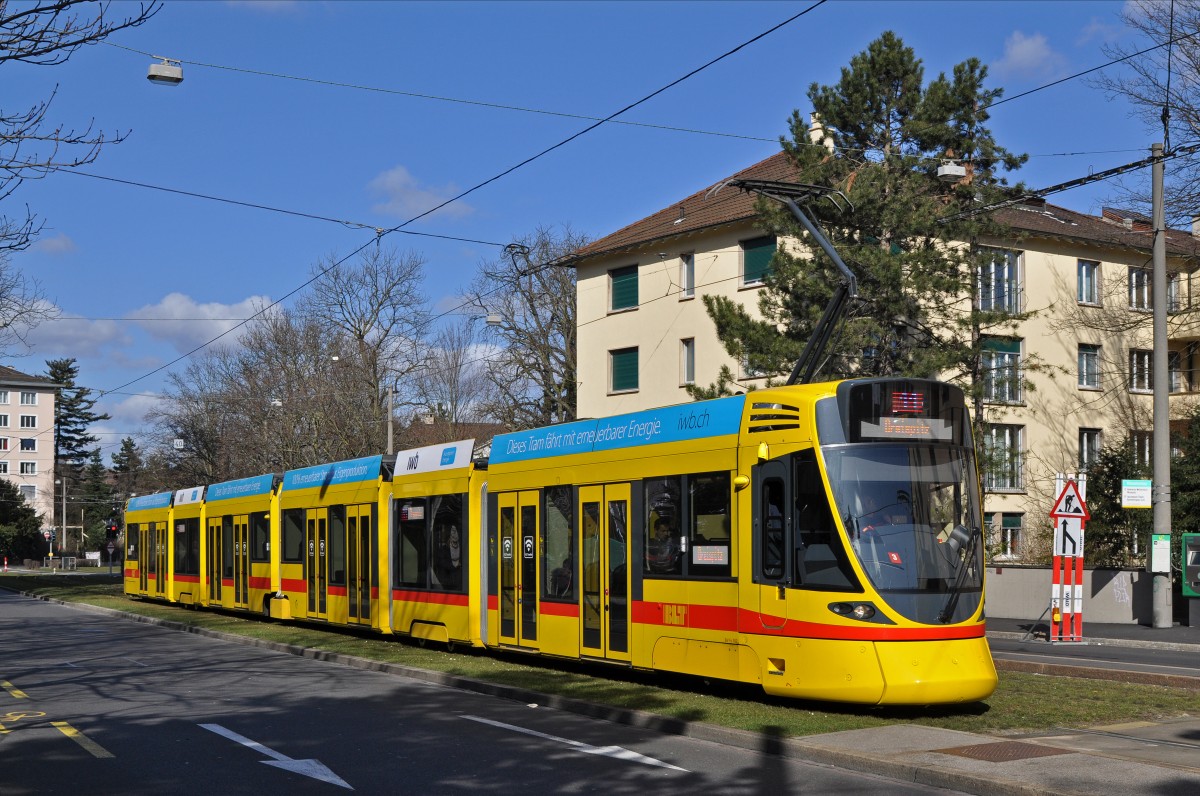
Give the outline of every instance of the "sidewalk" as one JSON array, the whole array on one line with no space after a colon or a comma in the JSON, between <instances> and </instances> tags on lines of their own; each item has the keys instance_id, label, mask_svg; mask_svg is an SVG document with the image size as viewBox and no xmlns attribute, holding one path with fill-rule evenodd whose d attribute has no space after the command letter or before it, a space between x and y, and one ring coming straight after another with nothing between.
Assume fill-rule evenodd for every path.
<instances>
[{"instance_id":1,"label":"sidewalk","mask_svg":"<svg viewBox=\"0 0 1200 796\"><path fill-rule=\"evenodd\" d=\"M1189 796L1200 793L1200 720L1199 716L1155 722L1138 722L1076 730L1001 737L910 725L898 725L815 736L784 741L785 754L859 771L986 796L997 794L1063 794L1085 796L1127 796L1132 793ZM1161 630L1137 625L1105 625L1084 623L1084 640L1111 646L1130 646L1195 651L1200 667L1200 627L1175 626ZM988 619L988 636L1046 641L1049 623L1026 620Z\"/></svg>"},{"instance_id":2,"label":"sidewalk","mask_svg":"<svg viewBox=\"0 0 1200 796\"><path fill-rule=\"evenodd\" d=\"M1136 624L1112 624L1090 623L1084 620L1082 632L1084 642L1101 642L1114 646L1124 646L1178 648L1177 645L1195 645L1200 648L1200 627L1175 624L1168 628L1157 628ZM1008 638L1047 641L1050 629L1049 618L1037 620L993 618L987 618L987 633L989 637Z\"/></svg>"}]
</instances>

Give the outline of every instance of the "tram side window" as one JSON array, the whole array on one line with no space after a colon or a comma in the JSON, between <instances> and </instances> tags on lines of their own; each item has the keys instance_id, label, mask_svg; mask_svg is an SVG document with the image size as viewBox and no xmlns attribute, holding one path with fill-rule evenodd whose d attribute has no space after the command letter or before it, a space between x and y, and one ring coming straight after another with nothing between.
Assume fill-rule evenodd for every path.
<instances>
[{"instance_id":1,"label":"tram side window","mask_svg":"<svg viewBox=\"0 0 1200 796\"><path fill-rule=\"evenodd\" d=\"M138 561L138 556L137 546L140 530L140 523L128 523L125 530L126 538L126 553L125 558L129 561Z\"/></svg>"},{"instance_id":2,"label":"tram side window","mask_svg":"<svg viewBox=\"0 0 1200 796\"><path fill-rule=\"evenodd\" d=\"M346 538L345 534L346 516L345 505L331 506L329 510L328 562L329 584L343 587L346 583Z\"/></svg>"},{"instance_id":3,"label":"tram side window","mask_svg":"<svg viewBox=\"0 0 1200 796\"><path fill-rule=\"evenodd\" d=\"M400 585L421 588L426 588L427 549L426 530L426 500L422 498L409 498L399 502L395 569L397 573L397 581Z\"/></svg>"},{"instance_id":4,"label":"tram side window","mask_svg":"<svg viewBox=\"0 0 1200 796\"><path fill-rule=\"evenodd\" d=\"M575 586L576 564L573 507L574 509L573 491L571 487L547 487L545 495L542 572L545 578L543 598L575 601Z\"/></svg>"},{"instance_id":5,"label":"tram side window","mask_svg":"<svg viewBox=\"0 0 1200 796\"><path fill-rule=\"evenodd\" d=\"M717 472L649 479L644 482L646 514L643 567L643 573L650 577L729 577L732 571L731 550L731 482L729 472Z\"/></svg>"},{"instance_id":6,"label":"tram side window","mask_svg":"<svg viewBox=\"0 0 1200 796\"><path fill-rule=\"evenodd\" d=\"M680 520L683 516L682 505L682 478L677 476L669 478L646 479L644 484L647 515L645 525L648 537L643 547L644 553L643 572L647 575L681 575L683 570L683 540Z\"/></svg>"},{"instance_id":7,"label":"tram side window","mask_svg":"<svg viewBox=\"0 0 1200 796\"><path fill-rule=\"evenodd\" d=\"M250 557L253 562L265 562L269 561L270 542L269 541L270 531L269 514L264 511L250 515L249 519L250 525Z\"/></svg>"},{"instance_id":8,"label":"tram side window","mask_svg":"<svg viewBox=\"0 0 1200 796\"><path fill-rule=\"evenodd\" d=\"M730 474L725 472L688 476L690 516L688 574L695 576L729 576L731 572L731 493Z\"/></svg>"},{"instance_id":9,"label":"tram side window","mask_svg":"<svg viewBox=\"0 0 1200 796\"><path fill-rule=\"evenodd\" d=\"M303 509L288 509L283 512L282 523L282 561L289 563L302 563L305 559L305 513Z\"/></svg>"},{"instance_id":10,"label":"tram side window","mask_svg":"<svg viewBox=\"0 0 1200 796\"><path fill-rule=\"evenodd\" d=\"M761 504L762 515L760 519L762 531L761 553L762 557L761 569L764 579L778 580L784 577L786 556L784 548L785 542L785 528L784 524L785 502L784 480L780 478L766 478L761 485Z\"/></svg>"},{"instance_id":11,"label":"tram side window","mask_svg":"<svg viewBox=\"0 0 1200 796\"><path fill-rule=\"evenodd\" d=\"M190 518L177 521L176 524L174 573L179 574L185 574L198 575L200 566L200 518Z\"/></svg>"},{"instance_id":12,"label":"tram side window","mask_svg":"<svg viewBox=\"0 0 1200 796\"><path fill-rule=\"evenodd\" d=\"M817 463L814 451L809 449L796 454L794 470L795 476L795 575L796 585L801 588L819 590L861 591L836 528Z\"/></svg>"},{"instance_id":13,"label":"tram side window","mask_svg":"<svg viewBox=\"0 0 1200 796\"><path fill-rule=\"evenodd\" d=\"M432 561L431 584L433 588L446 591L461 592L463 587L463 569L465 565L466 540L464 536L465 523L463 495L449 494L430 497L432 509L431 538Z\"/></svg>"},{"instance_id":14,"label":"tram side window","mask_svg":"<svg viewBox=\"0 0 1200 796\"><path fill-rule=\"evenodd\" d=\"M234 576L234 546L233 541L234 537L233 516L224 516L222 519L222 574L225 579L232 579Z\"/></svg>"}]
</instances>

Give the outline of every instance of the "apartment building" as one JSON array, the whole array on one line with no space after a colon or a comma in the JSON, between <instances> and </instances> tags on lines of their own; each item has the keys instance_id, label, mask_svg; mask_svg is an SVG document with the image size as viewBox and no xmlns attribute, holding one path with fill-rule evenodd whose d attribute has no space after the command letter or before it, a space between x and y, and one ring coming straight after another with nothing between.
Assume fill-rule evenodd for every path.
<instances>
[{"instance_id":1,"label":"apartment building","mask_svg":"<svg viewBox=\"0 0 1200 796\"><path fill-rule=\"evenodd\" d=\"M985 509L997 556L1019 560L1045 554L1056 473L1084 472L1103 444L1129 437L1138 456L1149 462L1152 412L1151 343L1151 228L1147 218L1108 209L1099 217L1040 202L1031 202L995 211L1012 232L1012 239L979 242L995 255L978 275L983 308L1030 314L1013 336L996 337L987 344L983 446L989 448ZM779 240L755 227L754 197L731 188L710 193L709 186L590 244L577 265L578 415L594 417L689 401L686 385L714 383L721 365L729 366L745 389L765 385L765 376L749 372L725 353L700 297L708 293L728 296L756 316L758 296L776 246L799 247L795 240ZM1168 234L1172 419L1186 417L1200 392L1196 369L1200 327L1190 320L1191 273L1200 263L1200 241L1190 233L1172 230ZM796 180L796 175L782 152L725 179Z\"/></svg>"},{"instance_id":2,"label":"apartment building","mask_svg":"<svg viewBox=\"0 0 1200 796\"><path fill-rule=\"evenodd\" d=\"M54 472L54 431L57 385L49 379L25 374L8 367L0 366L0 476L15 484L24 498L43 518L43 526L49 528L53 521L53 502L55 497Z\"/></svg>"}]
</instances>

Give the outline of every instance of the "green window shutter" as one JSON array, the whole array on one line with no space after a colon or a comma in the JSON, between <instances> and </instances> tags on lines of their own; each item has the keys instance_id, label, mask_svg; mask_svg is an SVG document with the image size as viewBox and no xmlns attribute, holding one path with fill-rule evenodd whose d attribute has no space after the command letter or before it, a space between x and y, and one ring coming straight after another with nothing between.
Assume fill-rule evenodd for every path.
<instances>
[{"instance_id":1,"label":"green window shutter","mask_svg":"<svg viewBox=\"0 0 1200 796\"><path fill-rule=\"evenodd\" d=\"M633 265L610 271L610 287L611 305L610 309L614 311L638 306L638 265Z\"/></svg>"},{"instance_id":2,"label":"green window shutter","mask_svg":"<svg viewBox=\"0 0 1200 796\"><path fill-rule=\"evenodd\" d=\"M615 392L635 390L639 389L638 376L638 349L634 347L610 352L611 364L611 391Z\"/></svg>"},{"instance_id":3,"label":"green window shutter","mask_svg":"<svg viewBox=\"0 0 1200 796\"><path fill-rule=\"evenodd\" d=\"M743 284L754 284L762 282L769 271L770 262L776 250L776 240L774 236L767 236L741 242L743 253Z\"/></svg>"},{"instance_id":4,"label":"green window shutter","mask_svg":"<svg viewBox=\"0 0 1200 796\"><path fill-rule=\"evenodd\" d=\"M1019 355L1021 352L1021 338L1013 338L988 337L981 341L982 350L986 351Z\"/></svg>"}]
</instances>

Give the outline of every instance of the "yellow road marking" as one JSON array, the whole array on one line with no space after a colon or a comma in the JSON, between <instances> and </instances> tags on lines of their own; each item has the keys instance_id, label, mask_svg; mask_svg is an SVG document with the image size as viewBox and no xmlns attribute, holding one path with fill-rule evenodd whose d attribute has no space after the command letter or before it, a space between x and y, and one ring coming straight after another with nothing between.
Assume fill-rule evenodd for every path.
<instances>
[{"instance_id":1,"label":"yellow road marking","mask_svg":"<svg viewBox=\"0 0 1200 796\"><path fill-rule=\"evenodd\" d=\"M96 758L113 758L114 755L95 742L90 739L74 728L67 722L52 722L52 725L56 727L65 735L77 743Z\"/></svg>"},{"instance_id":2,"label":"yellow road marking","mask_svg":"<svg viewBox=\"0 0 1200 796\"><path fill-rule=\"evenodd\" d=\"M9 682L7 681L0 681L0 687L3 687L7 691L15 698L19 699L23 698L27 698L27 695L22 691L18 689Z\"/></svg>"}]
</instances>

